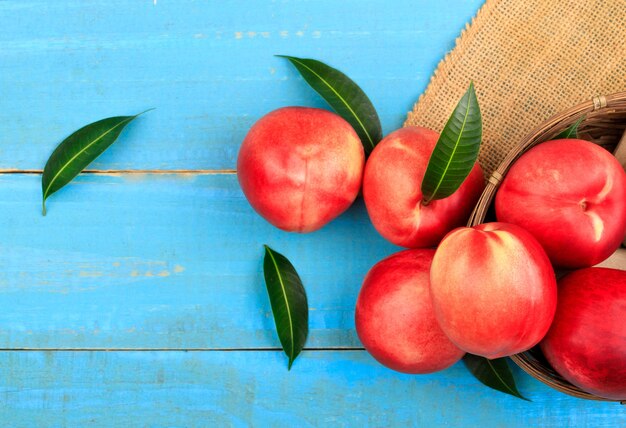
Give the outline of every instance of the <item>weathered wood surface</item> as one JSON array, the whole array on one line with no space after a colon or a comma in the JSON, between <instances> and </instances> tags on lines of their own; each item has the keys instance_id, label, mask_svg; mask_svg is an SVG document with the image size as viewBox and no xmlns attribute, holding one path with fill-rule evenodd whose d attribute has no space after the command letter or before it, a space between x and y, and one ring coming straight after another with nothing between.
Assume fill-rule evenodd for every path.
<instances>
[{"instance_id":1,"label":"weathered wood surface","mask_svg":"<svg viewBox=\"0 0 626 428\"><path fill-rule=\"evenodd\" d=\"M0 246L0 348L250 348L279 346L262 273L263 244L267 244L288 256L301 275L309 295L311 332L307 345L313 347L360 347L354 331L354 303L363 278L372 264L397 250L374 231L361 200L341 217L320 231L305 235L289 234L272 227L253 211L243 196L234 174L170 174L82 175L70 186L49 199L47 217L40 213L40 175L7 174L0 176L1 223L4 227Z\"/></svg>"},{"instance_id":2,"label":"weathered wood surface","mask_svg":"<svg viewBox=\"0 0 626 428\"><path fill-rule=\"evenodd\" d=\"M349 74L363 87L379 110L385 133L399 127L434 69L483 0L423 1L247 1L0 0L0 349L0 425L13 427L56 426L589 426L626 426L623 406L574 399L558 393L517 371L521 390L535 401L528 403L491 391L476 382L460 364L442 373L425 376L400 375L382 367L361 349L354 330L353 308L362 278L372 264L397 249L376 235L360 202L321 231L305 236L276 231L253 212L241 194L232 171L241 139L254 121L272 109L287 105L325 106L277 53L322 59ZM48 155L63 138L82 125L107 116L136 113L152 106L157 109L137 120L91 168L113 173L84 175L49 199L47 218L40 215L40 174ZM309 295L311 332L306 349L289 373L275 333L261 273L262 246L266 242L290 258L302 276Z\"/></svg>"},{"instance_id":3,"label":"weathered wood surface","mask_svg":"<svg viewBox=\"0 0 626 428\"><path fill-rule=\"evenodd\" d=\"M457 0L445 2L377 1L227 1L159 0L155 6L152 0L102 0L85 2L74 0L0 0L0 124L0 169L41 169L56 144L78 127L106 116L137 113L153 106L157 109L130 126L125 140L109 150L93 166L97 169L215 169L234 168L237 149L251 123L272 109L288 105L326 106L284 59L273 57L277 54L319 58L343 70L361 85L379 110L386 133L400 126L426 84L437 63L452 46L461 29L479 7L483 0Z\"/></svg>"},{"instance_id":4,"label":"weathered wood surface","mask_svg":"<svg viewBox=\"0 0 626 428\"><path fill-rule=\"evenodd\" d=\"M626 425L626 413L620 405L594 402L585 403L551 390L526 376L519 385L534 401L530 403L489 390L467 375L463 366L458 364L444 372L426 376L412 376L395 373L377 364L363 351L305 351L287 373L285 355L279 352L240 351L228 352L36 352L0 352L0 415L14 427L53 426L136 426L243 427L251 425L266 427L316 427L325 426L386 427L399 426L435 427L450 426L523 428L532 427L575 427L614 428Z\"/></svg>"}]
</instances>

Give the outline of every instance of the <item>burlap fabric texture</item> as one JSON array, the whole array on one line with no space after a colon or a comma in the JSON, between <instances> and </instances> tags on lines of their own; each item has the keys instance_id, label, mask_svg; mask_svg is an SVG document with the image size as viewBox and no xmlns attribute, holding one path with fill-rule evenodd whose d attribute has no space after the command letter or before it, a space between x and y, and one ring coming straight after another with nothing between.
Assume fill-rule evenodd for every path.
<instances>
[{"instance_id":1,"label":"burlap fabric texture","mask_svg":"<svg viewBox=\"0 0 626 428\"><path fill-rule=\"evenodd\" d=\"M456 46L439 64L426 90L409 114L404 125L421 125L440 131L470 82L474 81L483 119L483 144L479 160L487 178L513 147L536 126L555 113L600 95L626 90L626 0L488 0L457 40Z\"/></svg>"}]
</instances>

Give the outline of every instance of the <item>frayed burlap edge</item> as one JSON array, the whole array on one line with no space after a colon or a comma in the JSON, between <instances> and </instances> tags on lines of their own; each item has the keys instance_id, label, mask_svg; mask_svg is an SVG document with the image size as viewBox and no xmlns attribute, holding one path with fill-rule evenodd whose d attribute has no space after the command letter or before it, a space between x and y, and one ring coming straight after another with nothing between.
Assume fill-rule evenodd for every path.
<instances>
[{"instance_id":1,"label":"frayed burlap edge","mask_svg":"<svg viewBox=\"0 0 626 428\"><path fill-rule=\"evenodd\" d=\"M470 80L474 80L483 116L483 144L479 160L487 177L527 133L544 120L558 112L598 95L613 93L626 89L626 49L622 41L626 39L626 11L621 0L554 0L548 3L541 0L487 0L457 38L455 47L440 61L426 89L408 115L405 125L421 125L440 131L460 97L465 91Z\"/></svg>"}]
</instances>

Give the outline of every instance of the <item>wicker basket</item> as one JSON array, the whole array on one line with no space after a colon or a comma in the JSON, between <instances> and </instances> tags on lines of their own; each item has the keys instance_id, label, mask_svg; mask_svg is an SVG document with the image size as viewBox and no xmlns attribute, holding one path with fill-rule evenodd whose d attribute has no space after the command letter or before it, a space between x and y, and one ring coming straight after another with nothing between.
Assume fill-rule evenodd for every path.
<instances>
[{"instance_id":1,"label":"wicker basket","mask_svg":"<svg viewBox=\"0 0 626 428\"><path fill-rule=\"evenodd\" d=\"M533 130L505 159L489 178L486 188L479 200L469 220L468 225L472 226L495 220L492 203L500 183L512 164L524 153L534 146L554 137L574 123L582 116L586 117L579 127L579 136L584 139L595 143L613 151L623 133L626 128L626 91L612 95L595 97L591 100L569 109L554 116ZM533 377L557 390L576 397L593 400L614 401L599 397L581 390L564 379L550 367L538 347L526 352L512 356L511 359L526 372ZM626 400L621 402L626 405Z\"/></svg>"}]
</instances>

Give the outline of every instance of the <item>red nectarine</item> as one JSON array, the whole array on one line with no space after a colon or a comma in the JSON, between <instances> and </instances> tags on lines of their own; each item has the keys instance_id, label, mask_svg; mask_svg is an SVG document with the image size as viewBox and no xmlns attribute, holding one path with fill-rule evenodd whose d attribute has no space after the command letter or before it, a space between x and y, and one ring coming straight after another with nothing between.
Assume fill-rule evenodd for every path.
<instances>
[{"instance_id":1,"label":"red nectarine","mask_svg":"<svg viewBox=\"0 0 626 428\"><path fill-rule=\"evenodd\" d=\"M514 223L525 228L538 239L555 265L572 268L592 266L609 257L620 245L626 232L626 174L617 160L606 150L590 142L576 139L563 139L543 143L531 149L516 161L506 176L496 196L496 214L499 221Z\"/></svg>"},{"instance_id":2,"label":"red nectarine","mask_svg":"<svg viewBox=\"0 0 626 428\"><path fill-rule=\"evenodd\" d=\"M394 370L409 373L429 373L447 368L459 360L465 354L445 336L435 319L429 289L429 272L434 250L426 249L401 251L377 263L367 274L357 300L355 319L357 332L361 341L369 353L382 364Z\"/></svg>"},{"instance_id":3,"label":"red nectarine","mask_svg":"<svg viewBox=\"0 0 626 428\"><path fill-rule=\"evenodd\" d=\"M555 312L557 295L555 275L548 258L541 246L533 236L518 226L501 223L487 223L470 228L463 227L453 230L442 241L434 257L430 273L431 291L436 316L443 331L459 347L467 352L492 359L507 356L527 350L537 344L547 332Z\"/></svg>"},{"instance_id":4,"label":"red nectarine","mask_svg":"<svg viewBox=\"0 0 626 428\"><path fill-rule=\"evenodd\" d=\"M354 201L360 189L364 162L364 150L356 133L346 121L334 113L320 109L300 107L286 107L274 111L259 119L249 131L239 151L237 166L237 173L240 185L246 197L254 209L269 222L279 228L287 231L306 232L317 230L346 210Z\"/></svg>"},{"instance_id":5,"label":"red nectarine","mask_svg":"<svg viewBox=\"0 0 626 428\"><path fill-rule=\"evenodd\" d=\"M397 245L412 248L435 247L447 232L465 223L484 187L484 178L480 167L477 163L457 191L449 197L433 201L425 206L422 201L421 183L432 152L440 135L430 129L412 126L396 130L383 139L373 150L366 164L363 182L363 195L367 210L373 225L384 238Z\"/></svg>"},{"instance_id":6,"label":"red nectarine","mask_svg":"<svg viewBox=\"0 0 626 428\"><path fill-rule=\"evenodd\" d=\"M563 278L559 282L557 311L552 326L541 344L542 351L555 370L571 383L586 391L602 397L618 400L626 400L626 271L604 268L588 268L573 272Z\"/></svg>"}]
</instances>

